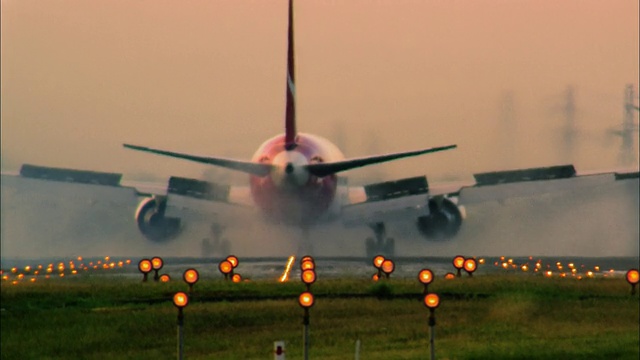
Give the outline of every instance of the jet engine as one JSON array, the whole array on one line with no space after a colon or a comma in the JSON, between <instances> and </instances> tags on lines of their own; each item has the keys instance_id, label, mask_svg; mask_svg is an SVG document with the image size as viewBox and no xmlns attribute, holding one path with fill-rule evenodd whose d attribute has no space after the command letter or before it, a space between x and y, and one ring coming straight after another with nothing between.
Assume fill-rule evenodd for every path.
<instances>
[{"instance_id":1,"label":"jet engine","mask_svg":"<svg viewBox=\"0 0 640 360\"><path fill-rule=\"evenodd\" d=\"M444 198L440 201L433 199L429 200L429 215L418 217L416 223L418 229L423 236L428 239L437 241L448 240L457 234L462 224L463 218L463 214L461 210L454 202L447 198Z\"/></svg>"},{"instance_id":2,"label":"jet engine","mask_svg":"<svg viewBox=\"0 0 640 360\"><path fill-rule=\"evenodd\" d=\"M135 214L135 218L139 229L146 238L155 242L161 242L175 238L180 233L181 227L181 222L179 218L166 217L165 213L167 202L166 197L156 196L143 199L139 204Z\"/></svg>"}]
</instances>

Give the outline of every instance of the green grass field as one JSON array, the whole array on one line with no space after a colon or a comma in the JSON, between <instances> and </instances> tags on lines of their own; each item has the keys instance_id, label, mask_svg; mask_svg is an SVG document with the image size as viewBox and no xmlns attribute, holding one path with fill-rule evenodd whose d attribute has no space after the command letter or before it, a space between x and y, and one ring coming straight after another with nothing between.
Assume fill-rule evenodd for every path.
<instances>
[{"instance_id":1,"label":"green grass field","mask_svg":"<svg viewBox=\"0 0 640 360\"><path fill-rule=\"evenodd\" d=\"M436 331L435 350L437 359L639 359L639 346L640 304L638 295L630 296L630 287L623 278L569 279L548 279L534 275L496 274L449 280L437 279L429 288L441 296L441 305L436 311ZM3 280L1 290L1 359L176 359L176 309L171 302L172 294L188 289L183 282L155 283L113 275L57 279L14 285ZM360 359L429 359L428 311L421 301L422 286L416 280L396 279L374 283L367 279L330 279L313 284L312 291L316 297L316 304L310 311L311 359L353 359L356 340L361 340ZM185 312L184 338L185 359L272 359L273 341L285 340L287 359L302 359L302 310L297 304L297 296L305 287L296 279L290 282L258 281L236 284L219 280L204 280L195 285L195 291Z\"/></svg>"}]
</instances>

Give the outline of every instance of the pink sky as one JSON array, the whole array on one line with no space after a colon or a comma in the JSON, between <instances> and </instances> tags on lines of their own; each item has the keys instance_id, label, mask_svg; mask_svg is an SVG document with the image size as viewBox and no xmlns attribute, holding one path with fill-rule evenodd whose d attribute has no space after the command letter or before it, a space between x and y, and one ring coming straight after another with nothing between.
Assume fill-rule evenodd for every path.
<instances>
[{"instance_id":1,"label":"pink sky","mask_svg":"<svg viewBox=\"0 0 640 360\"><path fill-rule=\"evenodd\" d=\"M363 155L371 151L388 152L458 143L459 150L383 165L376 169L391 177L496 170L510 165L537 166L564 162L558 131L563 127L564 94L568 86L575 88L577 137L573 158L578 166L595 168L615 166L620 139L605 134L622 122L623 87L630 82L638 89L638 0L435 1L403 0L298 0L295 4L296 56L299 130L340 140L347 156ZM244 0L164 1L2 0L1 56L2 168L14 168L23 163L133 173L200 176L206 166L121 149L125 142L200 154L249 158L262 141L283 130L286 45L286 0ZM503 106L506 93L513 96L513 133L505 134ZM364 176L367 170L357 170L354 176Z\"/></svg>"}]
</instances>

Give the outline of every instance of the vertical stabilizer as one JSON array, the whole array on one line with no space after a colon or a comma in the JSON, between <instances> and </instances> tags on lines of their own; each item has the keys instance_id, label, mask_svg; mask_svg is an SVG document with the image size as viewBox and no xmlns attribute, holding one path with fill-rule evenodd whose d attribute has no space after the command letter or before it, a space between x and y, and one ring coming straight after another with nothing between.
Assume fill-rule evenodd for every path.
<instances>
[{"instance_id":1,"label":"vertical stabilizer","mask_svg":"<svg viewBox=\"0 0 640 360\"><path fill-rule=\"evenodd\" d=\"M295 90L294 57L293 17L293 0L289 0L288 17L288 44L287 67L287 83L286 106L285 135L285 139L286 149L289 150L295 148L296 127Z\"/></svg>"}]
</instances>

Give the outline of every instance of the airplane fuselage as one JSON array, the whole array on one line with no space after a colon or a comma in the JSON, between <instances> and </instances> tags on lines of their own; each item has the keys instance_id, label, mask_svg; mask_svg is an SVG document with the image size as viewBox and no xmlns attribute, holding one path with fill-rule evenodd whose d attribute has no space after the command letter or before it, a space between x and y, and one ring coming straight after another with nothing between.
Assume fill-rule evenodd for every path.
<instances>
[{"instance_id":1,"label":"airplane fuselage","mask_svg":"<svg viewBox=\"0 0 640 360\"><path fill-rule=\"evenodd\" d=\"M253 155L252 162L264 163L273 165L273 169L268 176L260 176L250 175L250 185L252 197L255 203L270 220L287 223L298 224L311 224L328 211L336 197L337 183L337 176L333 174L319 178L309 173L303 166L310 164L340 161L344 159L342 152L330 141L321 137L304 133L297 133L295 147L286 150L285 134L278 135L264 142Z\"/></svg>"}]
</instances>

